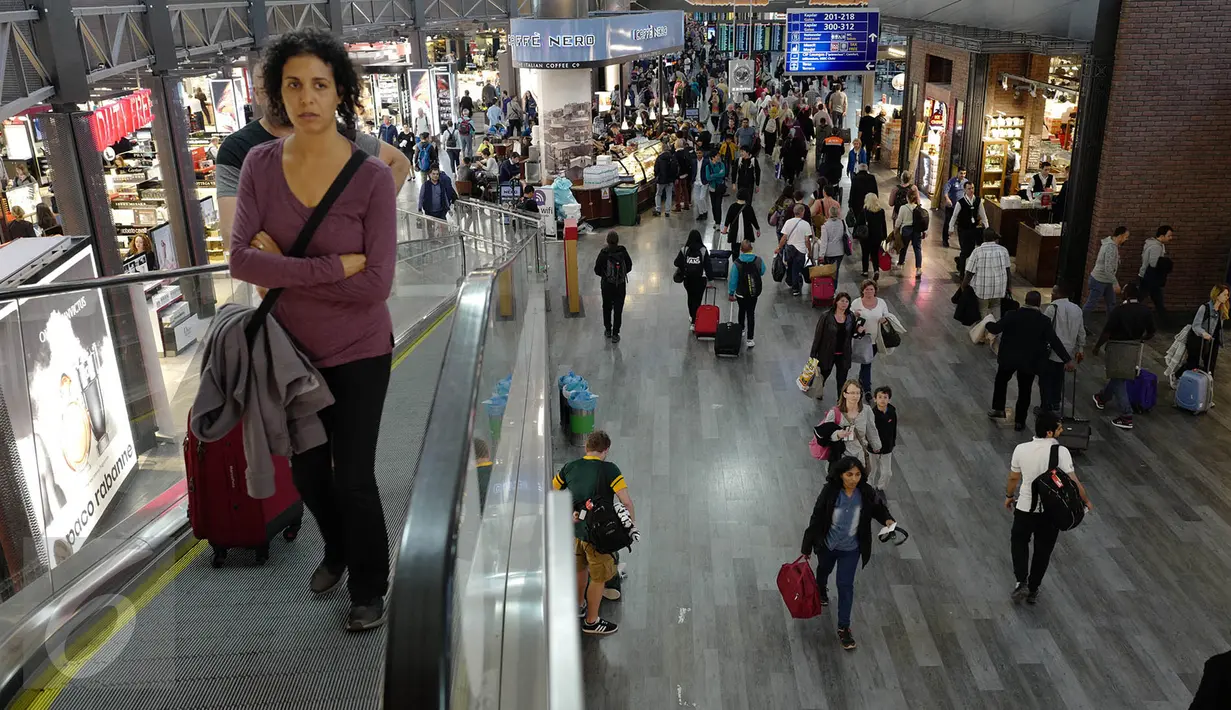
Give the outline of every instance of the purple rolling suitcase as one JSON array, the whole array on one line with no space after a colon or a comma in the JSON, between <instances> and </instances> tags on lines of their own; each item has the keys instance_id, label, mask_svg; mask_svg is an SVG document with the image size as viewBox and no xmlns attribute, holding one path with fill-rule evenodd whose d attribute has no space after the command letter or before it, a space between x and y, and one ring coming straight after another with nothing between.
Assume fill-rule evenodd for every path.
<instances>
[{"instance_id":1,"label":"purple rolling suitcase","mask_svg":"<svg viewBox=\"0 0 1231 710\"><path fill-rule=\"evenodd\" d=\"M1127 383L1127 389L1131 407L1135 413L1140 414L1148 413L1157 405L1158 377L1147 369L1139 369L1137 377Z\"/></svg>"}]
</instances>

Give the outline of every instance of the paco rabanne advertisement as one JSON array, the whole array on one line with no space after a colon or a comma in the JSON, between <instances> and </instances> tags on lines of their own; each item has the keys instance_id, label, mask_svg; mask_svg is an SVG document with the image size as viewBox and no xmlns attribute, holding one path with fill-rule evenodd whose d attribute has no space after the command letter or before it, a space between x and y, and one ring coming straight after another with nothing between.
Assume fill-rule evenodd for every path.
<instances>
[{"instance_id":1,"label":"paco rabanne advertisement","mask_svg":"<svg viewBox=\"0 0 1231 710\"><path fill-rule=\"evenodd\" d=\"M5 368L6 403L18 454L23 496L31 500L45 544L37 546L50 552L50 567L62 562L83 546L137 460L112 338L100 291L91 290L26 299L17 306L0 303L0 345L5 360L13 356L12 344L17 340L24 363L25 383L14 382L16 368ZM43 283L95 278L90 249L84 249L54 271ZM28 397L17 396L14 385L24 384Z\"/></svg>"}]
</instances>

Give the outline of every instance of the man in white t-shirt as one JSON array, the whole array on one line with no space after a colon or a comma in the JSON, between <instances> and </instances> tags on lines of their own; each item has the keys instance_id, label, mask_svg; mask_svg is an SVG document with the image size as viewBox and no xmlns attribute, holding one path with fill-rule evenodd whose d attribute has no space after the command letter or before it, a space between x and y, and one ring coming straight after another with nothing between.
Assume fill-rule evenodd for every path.
<instances>
[{"instance_id":1,"label":"man in white t-shirt","mask_svg":"<svg viewBox=\"0 0 1231 710\"><path fill-rule=\"evenodd\" d=\"M1059 447L1057 467L1069 475L1078 488L1080 496L1088 511L1093 510L1084 488L1076 476L1070 451L1055 440L1065 430L1060 419L1055 413L1044 411L1036 417L1035 436L1032 441L1018 445L1012 455L1011 468L1006 487L1005 509L1013 510L1014 519L1011 534L1011 548L1016 584L1010 598L1016 603L1023 600L1032 605L1037 602L1041 584L1060 531L1040 512L1032 512L1034 481L1049 470L1050 456L1053 447ZM1034 541L1033 559L1030 559L1030 543L1032 536Z\"/></svg>"},{"instance_id":2,"label":"man in white t-shirt","mask_svg":"<svg viewBox=\"0 0 1231 710\"><path fill-rule=\"evenodd\" d=\"M808 255L812 253L812 245L814 234L811 223L807 218L807 208L802 204L796 204L794 208L794 216L783 224L782 235L775 253L780 253L787 268L786 280L794 295L798 296L802 293L803 273Z\"/></svg>"}]
</instances>

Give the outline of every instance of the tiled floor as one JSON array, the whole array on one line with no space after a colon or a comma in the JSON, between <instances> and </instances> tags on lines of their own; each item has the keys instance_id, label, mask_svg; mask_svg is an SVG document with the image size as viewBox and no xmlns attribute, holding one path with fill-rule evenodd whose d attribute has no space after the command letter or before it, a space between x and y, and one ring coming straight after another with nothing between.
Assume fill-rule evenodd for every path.
<instances>
[{"instance_id":1,"label":"tiled floor","mask_svg":"<svg viewBox=\"0 0 1231 710\"><path fill-rule=\"evenodd\" d=\"M887 710L898 708L1186 709L1206 657L1231 648L1231 478L1225 457L1231 438L1222 408L1197 419L1162 405L1131 432L1117 430L1089 404L1101 368L1088 361L1082 368L1078 413L1094 419L1094 441L1078 467L1096 508L1079 529L1062 535L1038 606L1011 605L1010 516L1001 506L1011 450L1026 437L986 418L995 366L989 350L974 347L950 314L952 251L941 250L938 232L926 241L924 277L882 277L882 294L908 329L902 349L876 362L874 383L892 385L901 420L890 499L893 514L914 536L900 548L875 543L871 563L857 575L853 626L860 648L846 653L837 644L833 615L805 621L791 620L775 588L778 567L795 558L823 473L807 452L808 436L826 407L800 394L794 382L807 353L819 312L767 279L760 305L756 348L735 360L716 361L711 345L690 338L683 288L673 283L671 261L695 222L689 215L653 219L647 212L639 228L618 228L634 259L620 345L603 340L598 281L589 271L604 232L581 241L580 268L586 318L564 318L554 293L551 326L553 367L585 375L600 398L598 420L615 441L611 456L627 476L644 538L629 554L623 601L603 603L603 614L622 625L616 636L584 640L588 708L814 708ZM762 219L776 190L771 180L754 201ZM773 248L768 229L755 251L768 261ZM848 260L840 288L853 290L856 270ZM557 464L580 453L559 443Z\"/></svg>"}]
</instances>

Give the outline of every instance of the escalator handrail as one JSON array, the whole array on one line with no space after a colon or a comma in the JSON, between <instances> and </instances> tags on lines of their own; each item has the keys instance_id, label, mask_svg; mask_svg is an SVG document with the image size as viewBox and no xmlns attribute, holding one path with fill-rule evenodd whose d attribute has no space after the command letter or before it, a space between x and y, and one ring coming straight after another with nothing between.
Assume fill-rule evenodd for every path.
<instances>
[{"instance_id":1,"label":"escalator handrail","mask_svg":"<svg viewBox=\"0 0 1231 710\"><path fill-rule=\"evenodd\" d=\"M452 632L453 628L455 571L463 492L471 456L471 445L493 292L498 273L512 263L533 241L533 236L515 247L504 260L468 274L459 291L450 337L447 344L419 458L398 549L388 607L384 689L384 707L446 708L453 668Z\"/></svg>"},{"instance_id":2,"label":"escalator handrail","mask_svg":"<svg viewBox=\"0 0 1231 710\"><path fill-rule=\"evenodd\" d=\"M0 290L0 301L13 300L54 295L98 288L115 287L225 272L229 270L229 264L219 263L160 271L149 271L79 280L11 287Z\"/></svg>"}]
</instances>

